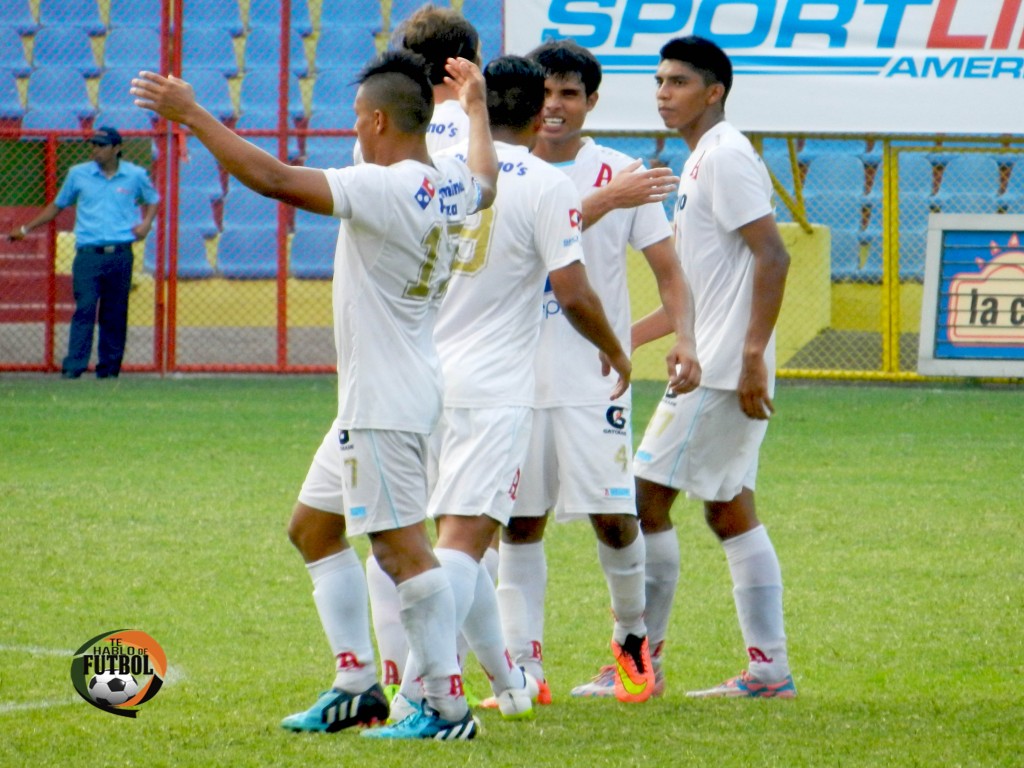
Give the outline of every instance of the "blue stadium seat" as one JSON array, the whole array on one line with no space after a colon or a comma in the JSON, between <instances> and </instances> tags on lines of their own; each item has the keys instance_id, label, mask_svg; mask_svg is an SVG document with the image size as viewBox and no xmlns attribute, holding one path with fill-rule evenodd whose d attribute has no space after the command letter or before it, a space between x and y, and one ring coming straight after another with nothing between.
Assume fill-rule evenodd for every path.
<instances>
[{"instance_id":1,"label":"blue stadium seat","mask_svg":"<svg viewBox=\"0 0 1024 768\"><path fill-rule=\"evenodd\" d=\"M238 62L235 52L233 37L226 29L215 27L186 27L184 35L182 57L183 69L202 68L220 70L224 75L234 76L238 71Z\"/></svg>"},{"instance_id":2,"label":"blue stadium seat","mask_svg":"<svg viewBox=\"0 0 1024 768\"><path fill-rule=\"evenodd\" d=\"M20 35L29 35L38 30L39 26L32 14L28 0L0 0L0 16L3 20L4 27L10 29Z\"/></svg>"},{"instance_id":3,"label":"blue stadium seat","mask_svg":"<svg viewBox=\"0 0 1024 768\"><path fill-rule=\"evenodd\" d=\"M158 0L111 0L110 5L109 20L111 29L127 28L142 28L154 30L159 30L161 25L161 10L162 2Z\"/></svg>"},{"instance_id":4,"label":"blue stadium seat","mask_svg":"<svg viewBox=\"0 0 1024 768\"><path fill-rule=\"evenodd\" d=\"M865 144L863 140L855 140L831 138L807 138L798 152L798 158L800 162L809 164L821 157L828 155L851 155L860 158L865 150Z\"/></svg>"},{"instance_id":5,"label":"blue stadium seat","mask_svg":"<svg viewBox=\"0 0 1024 768\"><path fill-rule=\"evenodd\" d=\"M861 235L864 198L864 166L860 158L852 154L820 155L808 168L804 185L804 197L808 219L812 223L828 226L831 230L832 250L831 268L833 280L866 279L881 279L881 273L865 272L861 266Z\"/></svg>"},{"instance_id":6,"label":"blue stadium seat","mask_svg":"<svg viewBox=\"0 0 1024 768\"><path fill-rule=\"evenodd\" d=\"M177 240L177 277L184 279L199 279L212 277L215 273L207 258L206 244L207 238L200 229L183 225L178 227ZM144 254L144 268L146 272L156 275L156 236L152 233L147 239ZM165 276L169 274L169 263L164 270Z\"/></svg>"},{"instance_id":7,"label":"blue stadium seat","mask_svg":"<svg viewBox=\"0 0 1024 768\"><path fill-rule=\"evenodd\" d=\"M306 140L306 153L305 165L314 168L338 168L347 167L353 164L353 150L356 140L354 136L309 136Z\"/></svg>"},{"instance_id":8,"label":"blue stadium seat","mask_svg":"<svg viewBox=\"0 0 1024 768\"><path fill-rule=\"evenodd\" d=\"M105 26L99 14L99 7L96 0L40 0L39 7L39 21L43 28L68 27L76 27L90 34L102 34L105 30Z\"/></svg>"},{"instance_id":9,"label":"blue stadium seat","mask_svg":"<svg viewBox=\"0 0 1024 768\"><path fill-rule=\"evenodd\" d=\"M224 196L224 189L219 165L211 153L195 137L189 137L186 147L188 155L180 160L179 167L179 183L184 187L199 191L206 200L219 199Z\"/></svg>"},{"instance_id":10,"label":"blue stadium seat","mask_svg":"<svg viewBox=\"0 0 1024 768\"><path fill-rule=\"evenodd\" d=\"M229 190L224 199L224 205L222 225L225 232L230 229L249 228L275 228L277 223L277 201L258 194L237 182L229 182Z\"/></svg>"},{"instance_id":11,"label":"blue stadium seat","mask_svg":"<svg viewBox=\"0 0 1024 768\"><path fill-rule=\"evenodd\" d=\"M341 26L331 25L322 25L317 43L314 65L316 72L339 69L358 70L377 54L374 35L379 27L362 24L349 24Z\"/></svg>"},{"instance_id":12,"label":"blue stadium seat","mask_svg":"<svg viewBox=\"0 0 1024 768\"><path fill-rule=\"evenodd\" d=\"M183 20L186 36L192 31L203 28L217 29L228 32L232 37L238 36L244 32L239 5L235 0L208 0L204 2L186 2L184 8L184 15Z\"/></svg>"},{"instance_id":13,"label":"blue stadium seat","mask_svg":"<svg viewBox=\"0 0 1024 768\"><path fill-rule=\"evenodd\" d=\"M27 76L30 70L30 66L25 56L24 47L20 36L16 30L9 26L2 26L0 30L0 69L11 72L16 76L21 77Z\"/></svg>"},{"instance_id":14,"label":"blue stadium seat","mask_svg":"<svg viewBox=\"0 0 1024 768\"><path fill-rule=\"evenodd\" d=\"M323 2L319 22L320 26L339 26L350 24L362 26L370 25L380 29L382 25L379 2L359 2L353 3ZM404 15L397 15L392 9L392 30L396 25L396 21L404 17ZM417 7L423 3L417 3Z\"/></svg>"},{"instance_id":15,"label":"blue stadium seat","mask_svg":"<svg viewBox=\"0 0 1024 768\"><path fill-rule=\"evenodd\" d=\"M304 279L330 279L333 275L334 260L339 228L337 220L329 219L334 222L332 227L316 227L297 230L291 244L290 271L294 277Z\"/></svg>"},{"instance_id":16,"label":"blue stadium seat","mask_svg":"<svg viewBox=\"0 0 1024 768\"><path fill-rule=\"evenodd\" d=\"M57 27L44 27L35 34L33 48L33 66L38 67L58 66L63 67L74 67L82 74L88 76L98 76L100 68L95 58L89 36L83 28L69 26L59 26Z\"/></svg>"},{"instance_id":17,"label":"blue stadium seat","mask_svg":"<svg viewBox=\"0 0 1024 768\"><path fill-rule=\"evenodd\" d=\"M17 89L15 73L5 68L0 68L0 120L20 120L24 115L20 97Z\"/></svg>"},{"instance_id":18,"label":"blue stadium seat","mask_svg":"<svg viewBox=\"0 0 1024 768\"><path fill-rule=\"evenodd\" d=\"M250 69L280 68L280 32L278 28L260 27L253 27L246 37L244 52L244 66L247 73ZM304 71L308 68L302 39L293 31L290 41L289 56L289 69L295 72Z\"/></svg>"},{"instance_id":19,"label":"blue stadium seat","mask_svg":"<svg viewBox=\"0 0 1024 768\"><path fill-rule=\"evenodd\" d=\"M28 81L28 108L22 124L24 128L80 129L82 121L94 117L95 111L89 99L84 78L78 69L63 67L37 67L30 75Z\"/></svg>"},{"instance_id":20,"label":"blue stadium seat","mask_svg":"<svg viewBox=\"0 0 1024 768\"><path fill-rule=\"evenodd\" d=\"M94 125L108 125L117 127L120 131L152 131L156 125L153 113L134 106L112 106L110 107L102 107L93 120Z\"/></svg>"},{"instance_id":21,"label":"blue stadium seat","mask_svg":"<svg viewBox=\"0 0 1024 768\"><path fill-rule=\"evenodd\" d=\"M106 111L110 109L134 109L143 114L149 122L153 118L153 113L135 106L134 98L130 92L131 80L138 75L139 69L130 67L107 68L99 80L98 97L98 103L101 111Z\"/></svg>"},{"instance_id":22,"label":"blue stadium seat","mask_svg":"<svg viewBox=\"0 0 1024 768\"><path fill-rule=\"evenodd\" d=\"M269 28L275 31L279 29L281 21L280 5L278 0L250 0L248 20L250 31L254 31L259 28ZM308 6L305 0L292 0L291 5L291 35L302 37L312 33L312 27Z\"/></svg>"},{"instance_id":23,"label":"blue stadium seat","mask_svg":"<svg viewBox=\"0 0 1024 768\"><path fill-rule=\"evenodd\" d=\"M268 279L277 277L277 226L263 227L252 226L232 229L225 228L220 237L217 258L218 271L225 277L239 279Z\"/></svg>"},{"instance_id":24,"label":"blue stadium seat","mask_svg":"<svg viewBox=\"0 0 1024 768\"><path fill-rule=\"evenodd\" d=\"M183 79L190 83L200 104L222 121L228 120L235 117L234 106L232 102L227 78L223 71L218 69L199 68L187 67L183 72Z\"/></svg>"},{"instance_id":25,"label":"blue stadium seat","mask_svg":"<svg viewBox=\"0 0 1024 768\"><path fill-rule=\"evenodd\" d=\"M995 213L998 209L998 198L1000 183L1000 170L997 162L993 157L975 153L954 156L945 167L940 188L935 198L940 210L945 213Z\"/></svg>"},{"instance_id":26,"label":"blue stadium seat","mask_svg":"<svg viewBox=\"0 0 1024 768\"><path fill-rule=\"evenodd\" d=\"M193 187L182 184L179 189L178 202L178 216L179 226L199 231L203 237L212 237L219 231L213 215L213 210L211 204L211 197L205 187Z\"/></svg>"},{"instance_id":27,"label":"blue stadium seat","mask_svg":"<svg viewBox=\"0 0 1024 768\"><path fill-rule=\"evenodd\" d=\"M354 82L359 69L345 68L320 71L315 78L312 93L312 106L310 118L310 128L325 129L349 129L354 126L355 116L353 105L356 89Z\"/></svg>"},{"instance_id":28,"label":"blue stadium seat","mask_svg":"<svg viewBox=\"0 0 1024 768\"><path fill-rule=\"evenodd\" d=\"M278 121L279 70L276 66L247 69L242 79L241 92L241 115L235 127L239 129L275 129ZM289 117L293 122L305 117L300 86L297 75L289 74L288 108Z\"/></svg>"},{"instance_id":29,"label":"blue stadium seat","mask_svg":"<svg viewBox=\"0 0 1024 768\"><path fill-rule=\"evenodd\" d=\"M936 201L932 195L934 172L934 165L924 153L898 152L899 240L899 277L904 280L922 280L926 249L928 217ZM871 208L870 220L863 237L869 248L868 264L871 270L881 273L882 257L882 190L883 184L880 176L875 182L867 199Z\"/></svg>"},{"instance_id":30,"label":"blue stadium seat","mask_svg":"<svg viewBox=\"0 0 1024 768\"><path fill-rule=\"evenodd\" d=\"M104 55L104 66L108 68L131 68L136 75L142 69L154 72L160 72L161 37L157 28L114 28L107 34Z\"/></svg>"}]
</instances>

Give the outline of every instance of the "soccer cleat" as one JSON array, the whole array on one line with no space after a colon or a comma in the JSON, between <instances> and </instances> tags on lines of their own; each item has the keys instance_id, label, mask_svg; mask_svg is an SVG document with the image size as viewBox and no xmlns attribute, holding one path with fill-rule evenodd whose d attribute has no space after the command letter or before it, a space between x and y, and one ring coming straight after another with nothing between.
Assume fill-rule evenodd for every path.
<instances>
[{"instance_id":1,"label":"soccer cleat","mask_svg":"<svg viewBox=\"0 0 1024 768\"><path fill-rule=\"evenodd\" d=\"M782 681L775 683L764 683L751 676L748 671L742 673L710 689L686 692L686 696L693 698L780 698L791 699L796 697L796 691L792 675L788 675Z\"/></svg>"},{"instance_id":2,"label":"soccer cleat","mask_svg":"<svg viewBox=\"0 0 1024 768\"><path fill-rule=\"evenodd\" d=\"M388 684L383 687L383 691L385 696L389 703L393 701L398 694L400 690L400 684Z\"/></svg>"},{"instance_id":3,"label":"soccer cleat","mask_svg":"<svg viewBox=\"0 0 1024 768\"><path fill-rule=\"evenodd\" d=\"M534 678L537 688L537 694L533 701L534 705L549 705L553 702L549 684L544 680L538 680ZM494 696L491 696L478 703L476 706L485 709L499 709L498 699Z\"/></svg>"},{"instance_id":4,"label":"soccer cleat","mask_svg":"<svg viewBox=\"0 0 1024 768\"><path fill-rule=\"evenodd\" d=\"M611 647L615 660L613 684L615 697L620 701L627 703L641 703L649 699L655 691L656 682L647 637L628 634L621 646L612 639Z\"/></svg>"},{"instance_id":5,"label":"soccer cleat","mask_svg":"<svg viewBox=\"0 0 1024 768\"><path fill-rule=\"evenodd\" d=\"M288 716L281 721L281 727L296 732L335 732L352 727L364 727L384 722L388 716L388 702L379 684L374 684L371 688L356 694L332 689L321 694L316 703L308 710Z\"/></svg>"},{"instance_id":6,"label":"soccer cleat","mask_svg":"<svg viewBox=\"0 0 1024 768\"><path fill-rule=\"evenodd\" d=\"M361 735L368 738L381 739L429 739L441 741L452 740L469 740L475 738L480 728L479 722L469 712L459 721L449 721L440 717L439 713L425 704L421 707L417 707L414 712L396 724L366 730Z\"/></svg>"},{"instance_id":7,"label":"soccer cleat","mask_svg":"<svg viewBox=\"0 0 1024 768\"><path fill-rule=\"evenodd\" d=\"M495 696L497 707L504 719L509 720L531 719L536 715L533 706L533 701L539 696L539 685L534 677L520 668L524 678L524 683L522 687L506 689Z\"/></svg>"},{"instance_id":8,"label":"soccer cleat","mask_svg":"<svg viewBox=\"0 0 1024 768\"><path fill-rule=\"evenodd\" d=\"M571 690L570 695L574 697L592 698L615 697L614 683L616 675L616 666L609 665L601 668L598 674L590 681L575 687ZM663 670L655 667L655 682L651 698L663 696L665 689L665 676Z\"/></svg>"},{"instance_id":9,"label":"soccer cleat","mask_svg":"<svg viewBox=\"0 0 1024 768\"><path fill-rule=\"evenodd\" d=\"M390 703L390 709L389 716L386 721L387 724L396 724L415 712L419 711L420 705L399 692L397 692Z\"/></svg>"}]
</instances>

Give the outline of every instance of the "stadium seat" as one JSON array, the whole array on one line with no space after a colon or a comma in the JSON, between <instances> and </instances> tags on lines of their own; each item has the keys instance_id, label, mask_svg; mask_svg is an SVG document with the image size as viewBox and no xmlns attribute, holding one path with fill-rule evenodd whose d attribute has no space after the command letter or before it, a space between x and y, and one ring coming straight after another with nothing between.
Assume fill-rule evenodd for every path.
<instances>
[{"instance_id":1,"label":"stadium seat","mask_svg":"<svg viewBox=\"0 0 1024 768\"><path fill-rule=\"evenodd\" d=\"M853 154L828 154L820 156L810 164L806 176L803 191L808 219L812 224L823 224L831 229L832 249L831 269L833 280L865 279L880 279L881 274L864 274L860 264L862 219L864 202L864 167L862 161Z\"/></svg>"},{"instance_id":2,"label":"stadium seat","mask_svg":"<svg viewBox=\"0 0 1024 768\"><path fill-rule=\"evenodd\" d=\"M0 0L0 16L3 20L4 27L10 29L19 35L30 35L39 29L39 25L32 14L28 0Z\"/></svg>"},{"instance_id":3,"label":"stadium seat","mask_svg":"<svg viewBox=\"0 0 1024 768\"><path fill-rule=\"evenodd\" d=\"M75 27L91 35L101 34L105 32L105 26L100 16L97 0L39 0L39 22L43 28Z\"/></svg>"},{"instance_id":4,"label":"stadium seat","mask_svg":"<svg viewBox=\"0 0 1024 768\"><path fill-rule=\"evenodd\" d=\"M327 26L342 26L348 24L362 26L370 25L378 29L382 27L383 22L380 12L380 2L341 3L337 2L323 2L319 22L320 27ZM404 18L406 14L396 13L393 7L392 14L392 30L395 25L395 21ZM422 3L417 3L415 7L419 7Z\"/></svg>"},{"instance_id":5,"label":"stadium seat","mask_svg":"<svg viewBox=\"0 0 1024 768\"><path fill-rule=\"evenodd\" d=\"M220 120L224 121L232 119L236 116L234 106L232 102L227 78L222 70L214 69L188 67L183 72L183 79L190 83L200 104Z\"/></svg>"},{"instance_id":6,"label":"stadium seat","mask_svg":"<svg viewBox=\"0 0 1024 768\"><path fill-rule=\"evenodd\" d=\"M97 76L100 69L93 52L89 34L82 28L71 26L58 26L56 27L44 27L35 34L34 38L32 63L34 67L49 67L54 66L75 68L84 76Z\"/></svg>"},{"instance_id":7,"label":"stadium seat","mask_svg":"<svg viewBox=\"0 0 1024 768\"><path fill-rule=\"evenodd\" d=\"M198 29L214 29L226 32L234 37L244 33L239 4L234 0L208 0L204 2L200 1L196 2L187 2L184 7L184 14L183 21L186 35Z\"/></svg>"},{"instance_id":8,"label":"stadium seat","mask_svg":"<svg viewBox=\"0 0 1024 768\"><path fill-rule=\"evenodd\" d=\"M14 73L18 77L27 76L30 70L30 66L26 58L23 44L20 36L14 28L6 25L0 28L0 69Z\"/></svg>"},{"instance_id":9,"label":"stadium seat","mask_svg":"<svg viewBox=\"0 0 1024 768\"><path fill-rule=\"evenodd\" d=\"M339 228L338 220L331 217L316 216L324 223L309 221L299 217L302 212L298 212L296 219L296 232L291 242L290 257L290 272L294 277L304 279L330 279L333 275L334 260Z\"/></svg>"},{"instance_id":10,"label":"stadium seat","mask_svg":"<svg viewBox=\"0 0 1024 768\"><path fill-rule=\"evenodd\" d=\"M250 32L260 28L269 28L275 31L279 30L281 21L280 5L278 0L250 0L248 22ZM291 5L291 32L293 36L303 37L311 33L312 29L308 6L305 0L292 0Z\"/></svg>"},{"instance_id":11,"label":"stadium seat","mask_svg":"<svg viewBox=\"0 0 1024 768\"><path fill-rule=\"evenodd\" d=\"M246 73L253 69L280 68L280 32L278 28L260 27L253 27L246 37L243 62ZM289 69L294 72L305 71L308 67L302 38L293 31L290 41L289 56Z\"/></svg>"},{"instance_id":12,"label":"stadium seat","mask_svg":"<svg viewBox=\"0 0 1024 768\"><path fill-rule=\"evenodd\" d=\"M0 120L20 120L25 114L16 85L15 73L5 68L0 68Z\"/></svg>"},{"instance_id":13,"label":"stadium seat","mask_svg":"<svg viewBox=\"0 0 1024 768\"><path fill-rule=\"evenodd\" d=\"M83 121L94 117L95 110L89 99L84 78L78 69L63 67L37 67L30 75L28 81L28 108L23 121L23 128L40 129L80 129Z\"/></svg>"},{"instance_id":14,"label":"stadium seat","mask_svg":"<svg viewBox=\"0 0 1024 768\"><path fill-rule=\"evenodd\" d=\"M810 164L819 158L829 155L851 155L859 158L863 155L865 148L864 140L855 140L832 138L807 138L798 152L798 159L801 163Z\"/></svg>"},{"instance_id":15,"label":"stadium seat","mask_svg":"<svg viewBox=\"0 0 1024 768\"><path fill-rule=\"evenodd\" d=\"M899 277L904 280L921 280L923 276L927 236L928 217L935 202L932 194L934 166L924 153L903 151L898 153L899 249ZM882 202L882 180L879 176L875 181L868 199L871 210L870 220L862 237L869 247L867 266L881 275L882 263L883 215Z\"/></svg>"},{"instance_id":16,"label":"stadium seat","mask_svg":"<svg viewBox=\"0 0 1024 768\"><path fill-rule=\"evenodd\" d=\"M997 162L993 157L975 153L954 156L945 167L939 191L934 198L943 213L996 213L999 205L997 200L1000 184L1000 170Z\"/></svg>"},{"instance_id":17,"label":"stadium seat","mask_svg":"<svg viewBox=\"0 0 1024 768\"><path fill-rule=\"evenodd\" d=\"M110 0L109 20L111 29L130 28L142 28L154 30L159 30L161 26L161 11L162 3L157 0Z\"/></svg>"},{"instance_id":18,"label":"stadium seat","mask_svg":"<svg viewBox=\"0 0 1024 768\"><path fill-rule=\"evenodd\" d=\"M339 69L358 70L376 55L375 35L379 25L375 27L363 24L348 24L343 26L323 25L318 38L314 63L315 71L320 72Z\"/></svg>"},{"instance_id":19,"label":"stadium seat","mask_svg":"<svg viewBox=\"0 0 1024 768\"><path fill-rule=\"evenodd\" d=\"M275 225L268 226L253 226L229 229L225 228L220 237L218 248L217 262L218 270L224 277L239 279L268 279L277 277L277 229Z\"/></svg>"},{"instance_id":20,"label":"stadium seat","mask_svg":"<svg viewBox=\"0 0 1024 768\"><path fill-rule=\"evenodd\" d=\"M107 68L99 80L98 97L99 110L104 111L111 109L133 109L143 114L147 121L154 119L153 114L134 105L134 97L130 94L131 80L139 73L139 67L126 67Z\"/></svg>"},{"instance_id":21,"label":"stadium seat","mask_svg":"<svg viewBox=\"0 0 1024 768\"><path fill-rule=\"evenodd\" d=\"M310 118L310 129L351 129L356 121L353 106L356 89L354 82L359 70L352 68L319 71L315 79L312 92L312 108Z\"/></svg>"},{"instance_id":22,"label":"stadium seat","mask_svg":"<svg viewBox=\"0 0 1024 768\"><path fill-rule=\"evenodd\" d=\"M102 107L96 114L93 120L93 125L108 125L117 127L121 131L152 131L155 126L155 119L152 112L133 106L112 106L110 107Z\"/></svg>"},{"instance_id":23,"label":"stadium seat","mask_svg":"<svg viewBox=\"0 0 1024 768\"><path fill-rule=\"evenodd\" d=\"M271 228L276 227L277 219L277 201L254 192L238 182L230 182L228 192L224 199L224 205L222 226L225 232L230 229L245 228Z\"/></svg>"},{"instance_id":24,"label":"stadium seat","mask_svg":"<svg viewBox=\"0 0 1024 768\"><path fill-rule=\"evenodd\" d=\"M356 140L354 136L309 136L306 140L305 166L319 168L340 168L349 166L353 164L353 150Z\"/></svg>"},{"instance_id":25,"label":"stadium seat","mask_svg":"<svg viewBox=\"0 0 1024 768\"><path fill-rule=\"evenodd\" d=\"M275 129L278 123L279 71L276 65L271 67L248 68L243 77L241 88L241 113L235 128L240 129ZM290 74L287 106L289 119L296 122L304 117L301 89L298 78L295 74Z\"/></svg>"},{"instance_id":26,"label":"stadium seat","mask_svg":"<svg viewBox=\"0 0 1024 768\"><path fill-rule=\"evenodd\" d=\"M178 227L177 238L177 277L184 279L198 279L212 277L215 273L207 258L207 238L201 229L184 224ZM156 269L156 236L152 234L147 238L144 255L144 268L146 272L155 275ZM164 269L165 276L169 274L169 264Z\"/></svg>"},{"instance_id":27,"label":"stadium seat","mask_svg":"<svg viewBox=\"0 0 1024 768\"><path fill-rule=\"evenodd\" d=\"M207 201L224 197L224 189L219 165L211 153L195 137L190 137L186 146L187 154L179 163L179 185L201 192L202 195Z\"/></svg>"},{"instance_id":28,"label":"stadium seat","mask_svg":"<svg viewBox=\"0 0 1024 768\"><path fill-rule=\"evenodd\" d=\"M160 71L161 36L156 28L114 28L107 34L103 62L105 68L129 68L136 74L143 69L155 72Z\"/></svg>"},{"instance_id":29,"label":"stadium seat","mask_svg":"<svg viewBox=\"0 0 1024 768\"><path fill-rule=\"evenodd\" d=\"M235 76L238 71L238 62L235 52L233 37L227 29L215 27L186 27L184 35L182 55L183 69L201 68L218 70L226 76Z\"/></svg>"}]
</instances>

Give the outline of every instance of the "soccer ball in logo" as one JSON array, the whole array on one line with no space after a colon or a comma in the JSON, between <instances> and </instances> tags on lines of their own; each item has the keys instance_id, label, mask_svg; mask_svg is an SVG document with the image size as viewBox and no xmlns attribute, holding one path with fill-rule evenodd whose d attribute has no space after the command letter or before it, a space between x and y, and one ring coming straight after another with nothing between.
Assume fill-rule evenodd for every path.
<instances>
[{"instance_id":1,"label":"soccer ball in logo","mask_svg":"<svg viewBox=\"0 0 1024 768\"><path fill-rule=\"evenodd\" d=\"M139 690L138 683L131 674L122 674L106 672L93 676L88 685L88 691L93 701L101 705L114 706L123 704L137 694Z\"/></svg>"}]
</instances>

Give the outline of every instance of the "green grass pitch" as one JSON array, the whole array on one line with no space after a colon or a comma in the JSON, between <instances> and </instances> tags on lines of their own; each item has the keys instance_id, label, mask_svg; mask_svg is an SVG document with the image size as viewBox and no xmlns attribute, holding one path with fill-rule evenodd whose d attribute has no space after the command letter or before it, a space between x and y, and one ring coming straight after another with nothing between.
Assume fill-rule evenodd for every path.
<instances>
[{"instance_id":1,"label":"green grass pitch","mask_svg":"<svg viewBox=\"0 0 1024 768\"><path fill-rule=\"evenodd\" d=\"M284 533L295 495L335 405L334 381L328 377L162 379L127 376L116 382L7 375L0 382L0 766L359 766L666 766L1020 766L1024 756L1024 410L1019 389L978 387L944 388L780 384L775 416L762 451L758 502L783 566L790 654L799 695L795 701L693 701L683 691L713 684L743 669L744 659L724 556L693 501L681 501L674 514L684 557L666 659L668 694L643 706L569 699L568 691L607 661L611 623L592 533L585 523L551 527L547 542L550 571L546 655L555 701L528 723L506 723L484 711L482 737L468 744L368 743L354 735L296 736L278 728L280 717L309 705L332 678L332 659L317 619L307 573ZM166 687L131 720L106 715L77 698L69 678L71 651L100 632L124 627L143 630L161 642L173 670ZM660 392L657 383L638 383L633 427L638 437ZM477 669L467 675L478 693L486 685Z\"/></svg>"}]
</instances>

